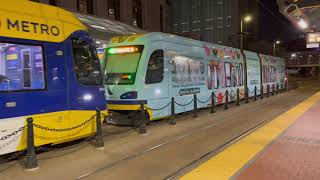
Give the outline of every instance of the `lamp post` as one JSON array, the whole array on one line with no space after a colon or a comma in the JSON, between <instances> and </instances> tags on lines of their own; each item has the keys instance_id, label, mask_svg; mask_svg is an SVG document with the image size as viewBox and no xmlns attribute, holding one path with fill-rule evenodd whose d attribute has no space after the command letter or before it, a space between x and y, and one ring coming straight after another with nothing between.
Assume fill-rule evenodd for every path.
<instances>
[{"instance_id":1,"label":"lamp post","mask_svg":"<svg viewBox=\"0 0 320 180\"><path fill-rule=\"evenodd\" d=\"M280 40L277 40L273 42L273 55L276 56L276 46L280 44L281 43Z\"/></svg>"},{"instance_id":2,"label":"lamp post","mask_svg":"<svg viewBox=\"0 0 320 180\"><path fill-rule=\"evenodd\" d=\"M244 23L249 23L252 19L253 18L249 15L245 15L247 16L241 18L240 25L240 43L241 51L244 57L243 60L244 68L244 72L247 72L247 65L246 58L243 51L243 33L244 35L243 29ZM246 99L248 96L248 87L247 89L248 85L247 78L247 73L244 73L244 77L245 95Z\"/></svg>"},{"instance_id":3,"label":"lamp post","mask_svg":"<svg viewBox=\"0 0 320 180\"><path fill-rule=\"evenodd\" d=\"M240 46L242 51L243 49L243 33L244 35L243 29L244 23L249 23L252 19L253 18L249 15L244 16L246 17L241 18L240 25Z\"/></svg>"}]
</instances>

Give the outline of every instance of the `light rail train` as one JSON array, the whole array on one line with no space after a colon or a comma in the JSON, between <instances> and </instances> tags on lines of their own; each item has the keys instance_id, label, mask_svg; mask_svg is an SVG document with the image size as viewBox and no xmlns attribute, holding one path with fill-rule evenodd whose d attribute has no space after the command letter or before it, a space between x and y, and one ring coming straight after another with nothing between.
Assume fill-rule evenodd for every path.
<instances>
[{"instance_id":1,"label":"light rail train","mask_svg":"<svg viewBox=\"0 0 320 180\"><path fill-rule=\"evenodd\" d=\"M76 126L86 121L94 116L97 108L106 111L106 102L101 68L93 40L89 36L85 26L71 13L59 8L29 1L12 0L0 2L0 138L0 155L26 149L27 127L15 133L20 127L25 127L27 118L33 118L35 124L45 127L59 129L64 129ZM89 136L95 133L96 129L95 120L91 120L80 128L61 132L52 131L34 127L35 146L51 144L56 144Z\"/></svg>"},{"instance_id":2,"label":"light rail train","mask_svg":"<svg viewBox=\"0 0 320 180\"><path fill-rule=\"evenodd\" d=\"M154 120L161 119L170 115L171 111L170 106L162 109L163 107L170 103L172 97L180 104L189 104L185 106L176 105L176 113L182 113L193 109L193 104L188 102L193 99L194 94L197 94L197 98L204 103L198 103L198 108L204 108L210 106L211 101L207 101L213 91L217 95L216 100L217 104L222 104L225 100L224 94L228 90L231 96L235 96L238 87L241 93L241 98L244 98L246 81L249 89L248 93L251 98L254 94L255 85L259 91L262 87L266 93L266 85L277 87L285 84L285 64L284 59L260 54L229 47L199 41L173 35L162 33L148 33L148 34L117 37L112 38L108 45L103 63L105 76L105 85L108 95L109 93L108 102L109 118L107 122L120 125L131 124L140 116L138 110L141 103L145 103L147 110L148 120ZM156 111L150 109L161 109ZM260 91L256 93L260 95Z\"/></svg>"}]
</instances>

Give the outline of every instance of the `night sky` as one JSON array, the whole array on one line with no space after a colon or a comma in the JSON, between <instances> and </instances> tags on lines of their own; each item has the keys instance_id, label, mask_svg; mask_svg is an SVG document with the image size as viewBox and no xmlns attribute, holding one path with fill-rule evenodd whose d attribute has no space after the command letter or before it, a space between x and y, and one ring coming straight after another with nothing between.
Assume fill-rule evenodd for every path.
<instances>
[{"instance_id":1,"label":"night sky","mask_svg":"<svg viewBox=\"0 0 320 180\"><path fill-rule=\"evenodd\" d=\"M262 7L261 3L260 5L259 3L260 13L259 21L260 31L259 35L260 39L273 41L274 40L279 39L283 41L293 40L299 38L299 32L294 25L281 14L278 9L278 4L277 6L276 0L260 0L265 6L266 8ZM272 15L272 14L265 9L268 8L275 16Z\"/></svg>"}]
</instances>

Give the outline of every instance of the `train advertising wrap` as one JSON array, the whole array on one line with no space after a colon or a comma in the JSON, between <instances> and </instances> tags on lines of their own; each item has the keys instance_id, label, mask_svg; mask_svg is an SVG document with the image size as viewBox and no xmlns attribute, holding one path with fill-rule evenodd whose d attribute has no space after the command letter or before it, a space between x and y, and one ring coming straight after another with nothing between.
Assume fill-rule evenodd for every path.
<instances>
[{"instance_id":1,"label":"train advertising wrap","mask_svg":"<svg viewBox=\"0 0 320 180\"><path fill-rule=\"evenodd\" d=\"M260 84L260 65L259 58L256 53L252 53L252 52L245 51L245 53L247 60L247 78L248 86L256 86Z\"/></svg>"},{"instance_id":2,"label":"train advertising wrap","mask_svg":"<svg viewBox=\"0 0 320 180\"><path fill-rule=\"evenodd\" d=\"M171 86L175 89L179 89L179 93L177 93L181 96L192 94L199 93L201 92L200 87L205 85L205 71L204 62L202 61L193 59L188 57L180 56L176 56L173 58L172 69L172 82L173 86Z\"/></svg>"},{"instance_id":3,"label":"train advertising wrap","mask_svg":"<svg viewBox=\"0 0 320 180\"><path fill-rule=\"evenodd\" d=\"M136 61L137 70L135 75L140 79L134 83L106 85L106 90L111 89L110 97L112 100L108 102L109 111L121 114L121 118L117 122L115 117L111 123L118 124L132 123L135 118L139 118L139 112L135 109L139 109L140 102L146 102L148 109L148 120L156 120L167 117L171 114L170 104L174 101L174 110L176 114L193 110L195 101L198 108L205 108L211 105L212 97L215 97L215 104L222 104L228 99L224 97L234 97L227 100L230 101L235 101L236 94L239 89L239 99L243 99L247 91L246 85L249 90L248 96L253 98L255 90L258 90L256 95L260 95L261 81L261 62L257 52L242 51L239 49L188 39L173 35L155 32L146 34L135 38L131 41L131 37L120 37L116 38L108 44L109 48L114 48L138 46L144 46L140 61ZM283 74L284 64L284 60L279 57L279 65L269 63L265 67L267 71L266 75L272 72L277 71ZM118 63L108 67L118 69L129 63ZM280 80L273 78L269 85L280 86ZM125 62L132 62L130 56L121 56ZM228 90L229 96L226 96ZM266 82L262 85L266 86Z\"/></svg>"}]
</instances>

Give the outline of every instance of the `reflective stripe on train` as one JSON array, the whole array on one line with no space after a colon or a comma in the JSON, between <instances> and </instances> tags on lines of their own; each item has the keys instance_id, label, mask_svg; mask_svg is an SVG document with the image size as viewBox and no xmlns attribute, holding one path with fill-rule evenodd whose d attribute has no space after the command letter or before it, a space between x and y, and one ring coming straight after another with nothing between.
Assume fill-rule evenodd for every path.
<instances>
[{"instance_id":1,"label":"reflective stripe on train","mask_svg":"<svg viewBox=\"0 0 320 180\"><path fill-rule=\"evenodd\" d=\"M210 96L212 91L216 93L218 105L224 103L224 95L227 90L233 97L236 93L237 88L240 88L241 98L244 97L245 88L246 81L250 92L253 92L255 85L259 90L263 81L263 86L284 83L285 81L285 65L283 59L259 54L234 48L217 45L168 34L162 33L147 33L149 34L116 37L112 38L108 45L103 63L104 68L106 89L109 95L108 100L108 107L111 115L108 122L118 124L126 124L131 122L125 120L138 118L139 115L137 111L141 102L145 102L147 107L155 109L164 107L174 97L177 102L181 104L188 104L196 92L199 100L205 102ZM171 111L170 106L158 111L147 110L150 120L154 120L169 116ZM193 110L193 103L186 106L176 106L176 113ZM207 107L212 102L208 101L209 102L197 104L199 108ZM245 79L245 61L247 66L247 82ZM253 96L254 92L248 95Z\"/></svg>"},{"instance_id":2,"label":"reflective stripe on train","mask_svg":"<svg viewBox=\"0 0 320 180\"><path fill-rule=\"evenodd\" d=\"M97 107L106 113L106 105L101 68L93 40L89 36L84 25L71 13L59 8L29 1L11 0L0 2L0 137L3 137L26 125L26 119L30 117L34 118L34 123L46 127L58 129L68 128L79 124L94 116ZM50 144L55 144L85 137L95 133L95 122L94 120L75 130L63 132L57 132L34 128L35 140L35 146ZM9 138L0 141L0 155L25 149L26 145L26 129Z\"/></svg>"}]
</instances>

